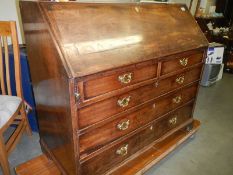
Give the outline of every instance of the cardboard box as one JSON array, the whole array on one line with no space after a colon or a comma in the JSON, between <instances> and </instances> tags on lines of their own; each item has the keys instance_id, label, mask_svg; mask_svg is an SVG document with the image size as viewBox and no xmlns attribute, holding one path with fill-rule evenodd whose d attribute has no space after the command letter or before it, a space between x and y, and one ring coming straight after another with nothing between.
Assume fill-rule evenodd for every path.
<instances>
[{"instance_id":1,"label":"cardboard box","mask_svg":"<svg viewBox=\"0 0 233 175\"><path fill-rule=\"evenodd\" d=\"M222 64L223 60L224 50L224 46L222 44L214 43L210 43L207 53L206 64Z\"/></svg>"}]
</instances>

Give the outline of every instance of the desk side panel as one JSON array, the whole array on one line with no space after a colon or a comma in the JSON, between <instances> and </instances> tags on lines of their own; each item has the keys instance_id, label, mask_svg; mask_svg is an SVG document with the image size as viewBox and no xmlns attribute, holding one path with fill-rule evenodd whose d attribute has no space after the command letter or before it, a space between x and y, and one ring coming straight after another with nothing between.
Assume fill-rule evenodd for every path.
<instances>
[{"instance_id":1,"label":"desk side panel","mask_svg":"<svg viewBox=\"0 0 233 175\"><path fill-rule=\"evenodd\" d=\"M58 50L57 49L46 20L45 20L37 2L21 1L20 3L21 13L26 42L33 87L35 97L37 114L38 114L38 120L40 133L40 137L43 149L47 151L51 157L57 163L64 174L76 174L77 170L76 163L76 154L74 136L74 129L72 125L72 111L74 106L72 94L72 84L65 69Z\"/></svg>"}]
</instances>

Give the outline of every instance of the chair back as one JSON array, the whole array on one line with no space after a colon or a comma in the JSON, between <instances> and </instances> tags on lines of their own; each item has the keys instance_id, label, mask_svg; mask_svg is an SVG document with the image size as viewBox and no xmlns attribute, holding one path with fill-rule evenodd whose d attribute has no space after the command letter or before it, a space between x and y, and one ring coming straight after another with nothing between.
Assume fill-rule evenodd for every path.
<instances>
[{"instance_id":1,"label":"chair back","mask_svg":"<svg viewBox=\"0 0 233 175\"><path fill-rule=\"evenodd\" d=\"M14 61L14 71L15 75L14 80L15 78L16 93L19 97L23 98L21 80L21 69L20 58L18 40L16 27L16 23L13 21L0 21L0 84L1 94L6 95L12 95L11 80L10 74L9 53L9 43L12 44L13 49Z\"/></svg>"}]
</instances>

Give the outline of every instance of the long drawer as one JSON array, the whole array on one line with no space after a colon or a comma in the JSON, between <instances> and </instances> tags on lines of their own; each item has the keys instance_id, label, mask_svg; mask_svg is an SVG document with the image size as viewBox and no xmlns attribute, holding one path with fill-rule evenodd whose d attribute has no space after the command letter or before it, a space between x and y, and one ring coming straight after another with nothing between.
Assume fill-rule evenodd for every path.
<instances>
[{"instance_id":1,"label":"long drawer","mask_svg":"<svg viewBox=\"0 0 233 175\"><path fill-rule=\"evenodd\" d=\"M81 170L82 174L89 175L93 175L93 174L97 175L102 174L114 167L131 156L144 147L148 145L166 133L167 133L172 129L189 120L191 116L193 104L189 104L166 116L159 121L152 124L147 127L129 138L119 142L101 153L85 161L81 165Z\"/></svg>"},{"instance_id":2,"label":"long drawer","mask_svg":"<svg viewBox=\"0 0 233 175\"><path fill-rule=\"evenodd\" d=\"M159 80L153 83L131 91L122 95L113 97L97 103L82 108L78 110L79 121L77 120L80 130L90 125L94 124L114 115L124 111L128 109L141 104L147 101L157 97L160 95L184 86L194 81L199 80L202 66L199 66L194 69L189 70L191 71L181 73L177 75L164 79Z\"/></svg>"},{"instance_id":3,"label":"long drawer","mask_svg":"<svg viewBox=\"0 0 233 175\"><path fill-rule=\"evenodd\" d=\"M160 116L165 114L170 111L188 102L193 99L196 95L197 90L198 86L198 83L193 84L193 85L179 91L171 95L168 95L153 101L145 105L141 108L134 112L130 114L121 116L121 117L116 119L89 132L80 135L80 154L88 154L93 151L97 150L97 149L122 136L152 121Z\"/></svg>"}]
</instances>

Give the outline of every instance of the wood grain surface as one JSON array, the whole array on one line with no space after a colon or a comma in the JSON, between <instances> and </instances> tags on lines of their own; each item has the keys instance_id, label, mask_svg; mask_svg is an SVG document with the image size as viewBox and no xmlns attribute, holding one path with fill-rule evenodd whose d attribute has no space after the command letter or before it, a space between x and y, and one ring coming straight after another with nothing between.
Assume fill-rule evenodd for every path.
<instances>
[{"instance_id":1,"label":"wood grain surface","mask_svg":"<svg viewBox=\"0 0 233 175\"><path fill-rule=\"evenodd\" d=\"M109 174L116 175L122 174L127 175L141 175L151 167L162 159L168 154L172 152L175 149L181 144L186 141L189 137L196 133L200 126L200 122L196 120L194 120L193 128L191 131L181 130L178 131L161 142L159 143L154 144L150 149L146 150L144 154L131 161L127 162L128 163L120 167L117 171L113 173L109 172ZM15 168L16 172L17 175L61 175L61 173L54 163L45 156L47 155L42 155L20 165Z\"/></svg>"},{"instance_id":2,"label":"wood grain surface","mask_svg":"<svg viewBox=\"0 0 233 175\"><path fill-rule=\"evenodd\" d=\"M197 94L198 86L208 43L198 26L186 7L176 4L134 3L93 3L34 1L21 0L20 5L34 92L38 117L42 150L56 165L63 174L81 175L94 174L104 174L112 171L117 171L117 167L123 166L125 161L132 161L138 156L144 154L143 150L148 146L164 139L178 130L192 125L194 104ZM126 146L124 141L128 141L128 146ZM126 156L119 156L120 152Z\"/></svg>"}]
</instances>

